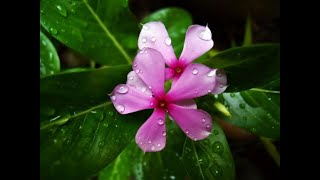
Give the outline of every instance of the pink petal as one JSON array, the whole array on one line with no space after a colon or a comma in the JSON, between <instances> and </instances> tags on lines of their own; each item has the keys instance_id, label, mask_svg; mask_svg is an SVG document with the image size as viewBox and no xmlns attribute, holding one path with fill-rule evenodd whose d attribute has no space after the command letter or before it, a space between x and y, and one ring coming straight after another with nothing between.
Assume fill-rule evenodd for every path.
<instances>
[{"instance_id":1,"label":"pink petal","mask_svg":"<svg viewBox=\"0 0 320 180\"><path fill-rule=\"evenodd\" d=\"M153 113L145 123L141 126L136 134L135 139L136 144L145 152L153 152L162 150L165 147L166 143L166 139L165 118L165 110L161 109L155 109Z\"/></svg>"},{"instance_id":2,"label":"pink petal","mask_svg":"<svg viewBox=\"0 0 320 180\"><path fill-rule=\"evenodd\" d=\"M219 94L224 92L228 86L227 85L227 77L224 71L222 70L216 69L216 84L213 90L212 89L212 94Z\"/></svg>"},{"instance_id":3,"label":"pink petal","mask_svg":"<svg viewBox=\"0 0 320 180\"><path fill-rule=\"evenodd\" d=\"M148 48L144 48L141 52L137 54L133 63L133 69L143 81L155 95L159 96L163 96L165 91L164 92L165 71L165 63L163 57L160 52L156 50Z\"/></svg>"},{"instance_id":4,"label":"pink petal","mask_svg":"<svg viewBox=\"0 0 320 180\"><path fill-rule=\"evenodd\" d=\"M179 106L174 104L170 104L168 108L168 111L170 115L183 131L188 137L194 140L199 140L203 139L207 137L211 134L212 126L212 119L210 115L206 112L202 110L198 109L193 109Z\"/></svg>"},{"instance_id":5,"label":"pink petal","mask_svg":"<svg viewBox=\"0 0 320 180\"><path fill-rule=\"evenodd\" d=\"M174 102L171 103L187 108L196 109L197 109L197 106L194 100L192 99L185 99L187 100L182 100Z\"/></svg>"},{"instance_id":6,"label":"pink petal","mask_svg":"<svg viewBox=\"0 0 320 180\"><path fill-rule=\"evenodd\" d=\"M146 95L148 94L143 93L140 91L131 86L129 86L125 84L119 84L119 85L115 87L115 88L111 94L110 97L112 101L114 106L119 113L123 114L127 114L138 111L146 109L151 109L152 107L151 102L155 101L153 100L155 99L151 96Z\"/></svg>"},{"instance_id":7,"label":"pink petal","mask_svg":"<svg viewBox=\"0 0 320 180\"><path fill-rule=\"evenodd\" d=\"M184 62L184 64L188 64L190 63L208 51L212 48L214 43L212 39L212 35L210 30L207 26L193 25L188 28L188 29L186 33L186 36L183 50L179 59L180 62L180 60Z\"/></svg>"},{"instance_id":8,"label":"pink petal","mask_svg":"<svg viewBox=\"0 0 320 180\"><path fill-rule=\"evenodd\" d=\"M140 50L141 50L146 47L155 49L159 51L163 56L165 60L165 61L169 66L174 62L176 61L176 57L174 52L172 46L171 40L165 27L162 22L151 22L144 24L139 36L138 42L138 46Z\"/></svg>"},{"instance_id":9,"label":"pink petal","mask_svg":"<svg viewBox=\"0 0 320 180\"><path fill-rule=\"evenodd\" d=\"M149 88L138 75L138 74L133 71L131 71L127 76L127 80L126 84L135 88L143 93L144 93L149 96L152 96L152 93L150 89Z\"/></svg>"},{"instance_id":10,"label":"pink petal","mask_svg":"<svg viewBox=\"0 0 320 180\"><path fill-rule=\"evenodd\" d=\"M190 64L184 71L176 83L172 86L170 91L167 93L167 97L172 101L184 100L185 99L190 99L208 94L212 91L215 85L215 81L216 79L212 71L212 69L204 65L200 64Z\"/></svg>"},{"instance_id":11,"label":"pink petal","mask_svg":"<svg viewBox=\"0 0 320 180\"><path fill-rule=\"evenodd\" d=\"M174 70L173 70L170 68L165 68L165 79L166 81L169 80L174 77L175 73Z\"/></svg>"}]
</instances>

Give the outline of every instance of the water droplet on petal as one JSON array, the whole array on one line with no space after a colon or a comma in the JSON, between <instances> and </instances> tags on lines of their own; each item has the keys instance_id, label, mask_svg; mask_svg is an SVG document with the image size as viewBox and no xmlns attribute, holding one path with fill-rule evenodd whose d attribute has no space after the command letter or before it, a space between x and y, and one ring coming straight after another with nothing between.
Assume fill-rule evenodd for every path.
<instances>
[{"instance_id":1,"label":"water droplet on petal","mask_svg":"<svg viewBox=\"0 0 320 180\"><path fill-rule=\"evenodd\" d=\"M196 141L199 139L195 138L192 140Z\"/></svg>"},{"instance_id":2,"label":"water droplet on petal","mask_svg":"<svg viewBox=\"0 0 320 180\"><path fill-rule=\"evenodd\" d=\"M124 94L128 92L129 88L126 86L120 86L116 91L121 94Z\"/></svg>"},{"instance_id":3,"label":"water droplet on petal","mask_svg":"<svg viewBox=\"0 0 320 180\"><path fill-rule=\"evenodd\" d=\"M129 79L132 80L135 78L132 76L130 76Z\"/></svg>"},{"instance_id":4,"label":"water droplet on petal","mask_svg":"<svg viewBox=\"0 0 320 180\"><path fill-rule=\"evenodd\" d=\"M172 45L171 44L171 39L169 37L165 39L165 44L168 46Z\"/></svg>"},{"instance_id":5,"label":"water droplet on petal","mask_svg":"<svg viewBox=\"0 0 320 180\"><path fill-rule=\"evenodd\" d=\"M212 37L212 35L210 29L209 30L208 26L206 26L205 30L200 33L199 35L200 39L207 41L210 41Z\"/></svg>"},{"instance_id":6,"label":"water droplet on petal","mask_svg":"<svg viewBox=\"0 0 320 180\"><path fill-rule=\"evenodd\" d=\"M140 69L137 68L135 71L138 75L139 71L140 73Z\"/></svg>"},{"instance_id":7,"label":"water droplet on petal","mask_svg":"<svg viewBox=\"0 0 320 180\"><path fill-rule=\"evenodd\" d=\"M151 85L150 87L149 85L149 89L152 89Z\"/></svg>"},{"instance_id":8,"label":"water droplet on petal","mask_svg":"<svg viewBox=\"0 0 320 180\"><path fill-rule=\"evenodd\" d=\"M144 142L140 142L140 145L144 144L142 143Z\"/></svg>"},{"instance_id":9,"label":"water droplet on petal","mask_svg":"<svg viewBox=\"0 0 320 180\"><path fill-rule=\"evenodd\" d=\"M56 6L56 7L58 10L59 14L63 16L63 17L67 17L67 11L63 6L59 5Z\"/></svg>"},{"instance_id":10,"label":"water droplet on petal","mask_svg":"<svg viewBox=\"0 0 320 180\"><path fill-rule=\"evenodd\" d=\"M143 30L149 30L150 29L149 26L145 25L143 25Z\"/></svg>"},{"instance_id":11,"label":"water droplet on petal","mask_svg":"<svg viewBox=\"0 0 320 180\"><path fill-rule=\"evenodd\" d=\"M192 74L196 75L197 73L198 75L198 69L194 68L193 67Z\"/></svg>"},{"instance_id":12,"label":"water droplet on petal","mask_svg":"<svg viewBox=\"0 0 320 180\"><path fill-rule=\"evenodd\" d=\"M155 104L152 102L151 101L150 106L153 106Z\"/></svg>"},{"instance_id":13,"label":"water droplet on petal","mask_svg":"<svg viewBox=\"0 0 320 180\"><path fill-rule=\"evenodd\" d=\"M137 65L137 63L134 63L133 66L136 67Z\"/></svg>"},{"instance_id":14,"label":"water droplet on petal","mask_svg":"<svg viewBox=\"0 0 320 180\"><path fill-rule=\"evenodd\" d=\"M185 133L188 134L190 132L187 130L185 130Z\"/></svg>"},{"instance_id":15,"label":"water droplet on petal","mask_svg":"<svg viewBox=\"0 0 320 180\"><path fill-rule=\"evenodd\" d=\"M166 136L166 131L163 131L162 134L164 136Z\"/></svg>"},{"instance_id":16,"label":"water droplet on petal","mask_svg":"<svg viewBox=\"0 0 320 180\"><path fill-rule=\"evenodd\" d=\"M150 140L148 142L150 145L152 141Z\"/></svg>"},{"instance_id":17,"label":"water droplet on petal","mask_svg":"<svg viewBox=\"0 0 320 180\"><path fill-rule=\"evenodd\" d=\"M142 87L141 91L144 92L146 92L147 88L146 90L146 87Z\"/></svg>"},{"instance_id":18,"label":"water droplet on petal","mask_svg":"<svg viewBox=\"0 0 320 180\"><path fill-rule=\"evenodd\" d=\"M162 144L157 144L158 147L162 146L160 145Z\"/></svg>"},{"instance_id":19,"label":"water droplet on petal","mask_svg":"<svg viewBox=\"0 0 320 180\"><path fill-rule=\"evenodd\" d=\"M213 90L208 90L208 93L211 93L212 91Z\"/></svg>"},{"instance_id":20,"label":"water droplet on petal","mask_svg":"<svg viewBox=\"0 0 320 180\"><path fill-rule=\"evenodd\" d=\"M126 108L122 105L120 104L116 106L116 109L121 113L123 113L125 109Z\"/></svg>"},{"instance_id":21,"label":"water droplet on petal","mask_svg":"<svg viewBox=\"0 0 320 180\"><path fill-rule=\"evenodd\" d=\"M116 96L112 95L114 96L111 96L111 98L114 102L116 100Z\"/></svg>"},{"instance_id":22,"label":"water droplet on petal","mask_svg":"<svg viewBox=\"0 0 320 180\"><path fill-rule=\"evenodd\" d=\"M203 118L201 121L204 123L207 121Z\"/></svg>"},{"instance_id":23,"label":"water droplet on petal","mask_svg":"<svg viewBox=\"0 0 320 180\"><path fill-rule=\"evenodd\" d=\"M148 42L147 41L147 40L144 36L141 41L144 43Z\"/></svg>"},{"instance_id":24,"label":"water droplet on petal","mask_svg":"<svg viewBox=\"0 0 320 180\"><path fill-rule=\"evenodd\" d=\"M155 42L156 40L155 36L154 38L153 36L151 39L152 42Z\"/></svg>"},{"instance_id":25,"label":"water droplet on petal","mask_svg":"<svg viewBox=\"0 0 320 180\"><path fill-rule=\"evenodd\" d=\"M161 125L165 124L164 123L164 120L161 118L158 119L158 124Z\"/></svg>"},{"instance_id":26,"label":"water droplet on petal","mask_svg":"<svg viewBox=\"0 0 320 180\"><path fill-rule=\"evenodd\" d=\"M210 125L206 125L207 130L210 130Z\"/></svg>"},{"instance_id":27,"label":"water droplet on petal","mask_svg":"<svg viewBox=\"0 0 320 180\"><path fill-rule=\"evenodd\" d=\"M153 145L152 144L151 150L154 151L155 150L155 146Z\"/></svg>"},{"instance_id":28,"label":"water droplet on petal","mask_svg":"<svg viewBox=\"0 0 320 180\"><path fill-rule=\"evenodd\" d=\"M142 50L138 53L143 54L145 52Z\"/></svg>"},{"instance_id":29,"label":"water droplet on petal","mask_svg":"<svg viewBox=\"0 0 320 180\"><path fill-rule=\"evenodd\" d=\"M213 77L215 74L215 70L211 70L207 75L209 77Z\"/></svg>"}]
</instances>

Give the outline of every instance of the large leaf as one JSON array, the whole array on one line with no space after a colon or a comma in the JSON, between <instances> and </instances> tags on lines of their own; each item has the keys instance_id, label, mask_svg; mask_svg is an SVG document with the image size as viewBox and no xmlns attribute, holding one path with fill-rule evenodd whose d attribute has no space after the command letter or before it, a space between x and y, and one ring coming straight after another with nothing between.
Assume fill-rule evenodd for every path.
<instances>
[{"instance_id":1,"label":"large leaf","mask_svg":"<svg viewBox=\"0 0 320 180\"><path fill-rule=\"evenodd\" d=\"M138 24L136 18L135 20L128 8L128 0L44 0L40 0L40 21L42 26L61 42L74 49L91 59L100 63L108 65L114 65L131 63L133 57L137 49L138 29Z\"/></svg>"},{"instance_id":2,"label":"large leaf","mask_svg":"<svg viewBox=\"0 0 320 180\"><path fill-rule=\"evenodd\" d=\"M43 77L47 75L51 75L57 72L59 72L60 68L60 61L57 53L55 48L51 42L46 36L45 34L40 31L40 77Z\"/></svg>"},{"instance_id":3,"label":"large leaf","mask_svg":"<svg viewBox=\"0 0 320 180\"><path fill-rule=\"evenodd\" d=\"M41 179L86 179L95 174L101 170L120 154L123 149L130 143L143 120L147 119L151 111L147 111L126 115L122 115L118 114L109 98L107 94L110 93L117 84L125 82L126 75L131 68L127 65L73 73L63 73L46 77L41 79L40 88L40 115L41 119L40 128L40 172Z\"/></svg>"},{"instance_id":4,"label":"large leaf","mask_svg":"<svg viewBox=\"0 0 320 180\"><path fill-rule=\"evenodd\" d=\"M179 58L179 56L182 50L184 43L185 34L187 29L192 23L192 18L190 14L186 11L182 9L178 8L174 8L170 7L171 8L167 8L161 9L149 15L142 20L142 23L146 23L150 21L160 21L165 25L170 37L172 41L173 47L176 54Z\"/></svg>"},{"instance_id":5,"label":"large leaf","mask_svg":"<svg viewBox=\"0 0 320 180\"><path fill-rule=\"evenodd\" d=\"M244 128L253 133L258 135L276 139L280 139L280 92L276 91L271 91L260 89L255 89L234 93L224 93L218 96L218 100L224 104L232 116L227 117L223 117L226 121L236 126Z\"/></svg>"},{"instance_id":6,"label":"large leaf","mask_svg":"<svg viewBox=\"0 0 320 180\"><path fill-rule=\"evenodd\" d=\"M160 152L145 153L140 149L138 147L134 141L119 155L115 161L102 171L100 172L99 176L99 180L116 179L138 179L136 180L151 179L159 180L166 179L185 179L187 175L182 163L182 150L185 138L185 136L182 132L176 125L173 121L167 119L166 127L167 131L166 135L167 139L166 147Z\"/></svg>"},{"instance_id":7,"label":"large leaf","mask_svg":"<svg viewBox=\"0 0 320 180\"><path fill-rule=\"evenodd\" d=\"M228 86L226 92L236 92L249 89L256 87L262 86L275 80L279 79L280 73L280 44L261 44L250 46L233 48L223 51L216 55L202 62L203 63L213 68L219 68L224 69L227 75L229 88Z\"/></svg>"},{"instance_id":8,"label":"large leaf","mask_svg":"<svg viewBox=\"0 0 320 180\"><path fill-rule=\"evenodd\" d=\"M213 126L212 134L207 138L203 140L199 141L193 141L187 138L184 145L183 154L183 163L188 173L191 177L191 179L198 179L229 180L235 180L235 168L233 158L226 139L222 129L220 128L218 123L214 121Z\"/></svg>"}]
</instances>

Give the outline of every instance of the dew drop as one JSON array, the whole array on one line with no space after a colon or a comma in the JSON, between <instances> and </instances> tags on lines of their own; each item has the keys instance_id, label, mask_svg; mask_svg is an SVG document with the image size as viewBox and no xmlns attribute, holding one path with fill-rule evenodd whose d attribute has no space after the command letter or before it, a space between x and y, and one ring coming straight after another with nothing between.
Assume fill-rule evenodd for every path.
<instances>
[{"instance_id":1,"label":"dew drop","mask_svg":"<svg viewBox=\"0 0 320 180\"><path fill-rule=\"evenodd\" d=\"M213 90L208 90L208 93L211 93L212 91Z\"/></svg>"},{"instance_id":2,"label":"dew drop","mask_svg":"<svg viewBox=\"0 0 320 180\"><path fill-rule=\"evenodd\" d=\"M271 98L268 98L269 101L271 101Z\"/></svg>"},{"instance_id":3,"label":"dew drop","mask_svg":"<svg viewBox=\"0 0 320 180\"><path fill-rule=\"evenodd\" d=\"M206 125L206 129L208 130L209 129L210 131L210 125L208 125L210 124Z\"/></svg>"},{"instance_id":4,"label":"dew drop","mask_svg":"<svg viewBox=\"0 0 320 180\"><path fill-rule=\"evenodd\" d=\"M203 31L199 34L199 38L206 41L210 41L212 37L212 35L210 30L207 25L204 31Z\"/></svg>"},{"instance_id":5,"label":"dew drop","mask_svg":"<svg viewBox=\"0 0 320 180\"><path fill-rule=\"evenodd\" d=\"M132 80L135 78L132 76L130 76L129 79Z\"/></svg>"},{"instance_id":6,"label":"dew drop","mask_svg":"<svg viewBox=\"0 0 320 180\"><path fill-rule=\"evenodd\" d=\"M136 67L137 65L137 63L134 63L133 66Z\"/></svg>"},{"instance_id":7,"label":"dew drop","mask_svg":"<svg viewBox=\"0 0 320 180\"><path fill-rule=\"evenodd\" d=\"M63 6L59 5L56 6L56 7L58 10L59 14L63 16L63 17L67 17L67 11Z\"/></svg>"},{"instance_id":8,"label":"dew drop","mask_svg":"<svg viewBox=\"0 0 320 180\"><path fill-rule=\"evenodd\" d=\"M148 40L144 37L140 40L144 43L148 42L146 41Z\"/></svg>"},{"instance_id":9,"label":"dew drop","mask_svg":"<svg viewBox=\"0 0 320 180\"><path fill-rule=\"evenodd\" d=\"M230 97L235 97L235 94L234 93L230 93Z\"/></svg>"},{"instance_id":10,"label":"dew drop","mask_svg":"<svg viewBox=\"0 0 320 180\"><path fill-rule=\"evenodd\" d=\"M125 109L125 107L124 106L120 104L121 105L117 105L116 108L120 113L123 113Z\"/></svg>"},{"instance_id":11,"label":"dew drop","mask_svg":"<svg viewBox=\"0 0 320 180\"><path fill-rule=\"evenodd\" d=\"M245 109L245 104L241 103L240 102L239 106L241 109Z\"/></svg>"},{"instance_id":12,"label":"dew drop","mask_svg":"<svg viewBox=\"0 0 320 180\"><path fill-rule=\"evenodd\" d=\"M130 89L126 86L120 86L116 91L121 94L124 94L128 92L129 90Z\"/></svg>"},{"instance_id":13,"label":"dew drop","mask_svg":"<svg viewBox=\"0 0 320 180\"><path fill-rule=\"evenodd\" d=\"M169 37L165 39L165 44L168 46L172 45L171 44L171 39Z\"/></svg>"},{"instance_id":14,"label":"dew drop","mask_svg":"<svg viewBox=\"0 0 320 180\"><path fill-rule=\"evenodd\" d=\"M162 146L160 145L162 144L157 144L158 147Z\"/></svg>"},{"instance_id":15,"label":"dew drop","mask_svg":"<svg viewBox=\"0 0 320 180\"><path fill-rule=\"evenodd\" d=\"M153 145L152 144L151 150L154 151L155 150L155 146Z\"/></svg>"},{"instance_id":16,"label":"dew drop","mask_svg":"<svg viewBox=\"0 0 320 180\"><path fill-rule=\"evenodd\" d=\"M43 40L42 39L42 43L45 47L47 44L47 42Z\"/></svg>"},{"instance_id":17,"label":"dew drop","mask_svg":"<svg viewBox=\"0 0 320 180\"><path fill-rule=\"evenodd\" d=\"M136 70L135 68L135 73L137 73L137 75L140 71L141 70L137 68Z\"/></svg>"},{"instance_id":18,"label":"dew drop","mask_svg":"<svg viewBox=\"0 0 320 180\"><path fill-rule=\"evenodd\" d=\"M190 132L187 130L185 130L185 133L188 134Z\"/></svg>"},{"instance_id":19,"label":"dew drop","mask_svg":"<svg viewBox=\"0 0 320 180\"><path fill-rule=\"evenodd\" d=\"M207 121L203 118L201 121L204 123Z\"/></svg>"},{"instance_id":20,"label":"dew drop","mask_svg":"<svg viewBox=\"0 0 320 180\"><path fill-rule=\"evenodd\" d=\"M149 30L150 29L149 26L145 25L143 25L143 30Z\"/></svg>"},{"instance_id":21,"label":"dew drop","mask_svg":"<svg viewBox=\"0 0 320 180\"><path fill-rule=\"evenodd\" d=\"M152 42L155 42L156 40L155 36L154 38L153 36L151 39Z\"/></svg>"},{"instance_id":22,"label":"dew drop","mask_svg":"<svg viewBox=\"0 0 320 180\"><path fill-rule=\"evenodd\" d=\"M146 92L147 88L146 87L142 87L141 91L144 92Z\"/></svg>"},{"instance_id":23,"label":"dew drop","mask_svg":"<svg viewBox=\"0 0 320 180\"><path fill-rule=\"evenodd\" d=\"M158 124L161 125L165 124L164 123L164 120L161 118L158 119Z\"/></svg>"},{"instance_id":24,"label":"dew drop","mask_svg":"<svg viewBox=\"0 0 320 180\"><path fill-rule=\"evenodd\" d=\"M218 135L220 133L216 130L213 131L214 135Z\"/></svg>"},{"instance_id":25,"label":"dew drop","mask_svg":"<svg viewBox=\"0 0 320 180\"><path fill-rule=\"evenodd\" d=\"M215 70L211 70L207 75L209 77L213 77L215 74Z\"/></svg>"},{"instance_id":26,"label":"dew drop","mask_svg":"<svg viewBox=\"0 0 320 180\"><path fill-rule=\"evenodd\" d=\"M224 153L223 152L224 148L222 143L218 141L214 142L212 145L213 149L213 153L214 152L218 154Z\"/></svg>"},{"instance_id":27,"label":"dew drop","mask_svg":"<svg viewBox=\"0 0 320 180\"><path fill-rule=\"evenodd\" d=\"M58 34L58 31L54 28L50 28L49 31L54 35Z\"/></svg>"},{"instance_id":28,"label":"dew drop","mask_svg":"<svg viewBox=\"0 0 320 180\"><path fill-rule=\"evenodd\" d=\"M149 140L148 143L151 144L152 142L153 141Z\"/></svg>"},{"instance_id":29,"label":"dew drop","mask_svg":"<svg viewBox=\"0 0 320 180\"><path fill-rule=\"evenodd\" d=\"M192 140L196 141L199 139L195 138Z\"/></svg>"},{"instance_id":30,"label":"dew drop","mask_svg":"<svg viewBox=\"0 0 320 180\"><path fill-rule=\"evenodd\" d=\"M57 139L54 139L53 142L56 143L57 143Z\"/></svg>"},{"instance_id":31,"label":"dew drop","mask_svg":"<svg viewBox=\"0 0 320 180\"><path fill-rule=\"evenodd\" d=\"M105 143L103 142L105 141L100 141L98 145L99 147L103 147Z\"/></svg>"},{"instance_id":32,"label":"dew drop","mask_svg":"<svg viewBox=\"0 0 320 180\"><path fill-rule=\"evenodd\" d=\"M198 69L194 68L193 67L192 74L196 75L197 73L198 75Z\"/></svg>"},{"instance_id":33,"label":"dew drop","mask_svg":"<svg viewBox=\"0 0 320 180\"><path fill-rule=\"evenodd\" d=\"M163 131L162 134L164 136L166 136L166 131Z\"/></svg>"},{"instance_id":34,"label":"dew drop","mask_svg":"<svg viewBox=\"0 0 320 180\"><path fill-rule=\"evenodd\" d=\"M112 95L114 96L111 96L111 98L114 102L116 100L116 96Z\"/></svg>"}]
</instances>

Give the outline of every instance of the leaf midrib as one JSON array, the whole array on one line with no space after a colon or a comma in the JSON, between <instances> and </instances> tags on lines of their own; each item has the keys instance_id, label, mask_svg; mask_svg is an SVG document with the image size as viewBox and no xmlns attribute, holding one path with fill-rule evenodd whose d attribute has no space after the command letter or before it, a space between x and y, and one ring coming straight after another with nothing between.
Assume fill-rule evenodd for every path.
<instances>
[{"instance_id":1,"label":"leaf midrib","mask_svg":"<svg viewBox=\"0 0 320 180\"><path fill-rule=\"evenodd\" d=\"M67 119L65 123L62 124L64 124L68 121L74 118L85 114L88 113L93 110L99 108L106 106L111 104L111 101L107 101L107 102L100 104L96 106L92 107L74 115L70 116L71 117ZM40 130L43 130L55 125L61 124L65 119L66 118L61 118L63 119L59 119L55 121L50 122L41 126L40 125Z\"/></svg>"},{"instance_id":2,"label":"leaf midrib","mask_svg":"<svg viewBox=\"0 0 320 180\"><path fill-rule=\"evenodd\" d=\"M88 9L94 18L98 23L105 33L107 37L109 37L114 44L118 49L120 52L124 57L128 63L129 64L131 64L131 58L129 56L117 40L114 36L109 30L92 8L89 4L87 0L82 0L85 5Z\"/></svg>"}]
</instances>

